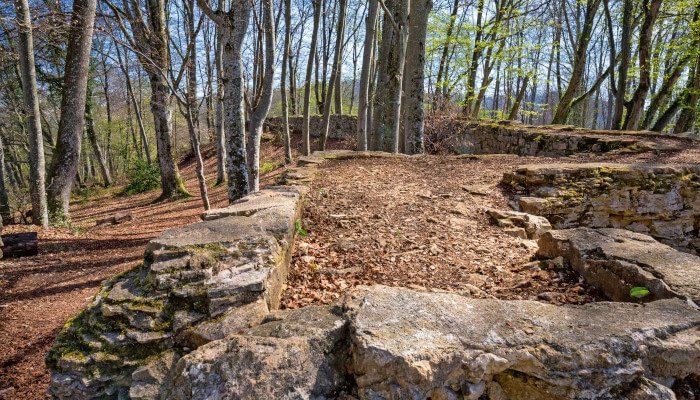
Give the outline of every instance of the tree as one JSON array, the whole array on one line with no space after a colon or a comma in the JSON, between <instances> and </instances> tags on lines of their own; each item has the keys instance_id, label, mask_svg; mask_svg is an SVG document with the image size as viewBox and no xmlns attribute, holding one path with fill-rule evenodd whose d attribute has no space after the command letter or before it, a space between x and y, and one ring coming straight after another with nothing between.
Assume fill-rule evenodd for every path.
<instances>
[{"instance_id":1,"label":"tree","mask_svg":"<svg viewBox=\"0 0 700 400\"><path fill-rule=\"evenodd\" d=\"M90 58L96 6L96 0L75 0L73 6L66 58L58 136L50 170L48 192L48 205L53 218L60 220L70 220L69 207L70 195L75 177L78 171L83 130L84 128L87 84L90 66Z\"/></svg>"},{"instance_id":2,"label":"tree","mask_svg":"<svg viewBox=\"0 0 700 400\"><path fill-rule=\"evenodd\" d=\"M566 90L561 97L551 124L562 124L566 122L571 108L571 103L577 90L584 72L586 64L586 57L593 27L594 19L600 4L602 0L589 0L586 4L586 9L582 31L579 35L574 58L573 68L570 80Z\"/></svg>"},{"instance_id":3,"label":"tree","mask_svg":"<svg viewBox=\"0 0 700 400\"><path fill-rule=\"evenodd\" d=\"M280 84L281 88L283 118L284 152L284 159L286 165L292 162L292 156L290 142L289 120L288 99L288 94L286 89L287 85L287 73L291 50L291 0L283 0L285 5L284 17L285 23L285 36Z\"/></svg>"},{"instance_id":4,"label":"tree","mask_svg":"<svg viewBox=\"0 0 700 400\"><path fill-rule=\"evenodd\" d=\"M30 152L30 194L32 201L32 214L34 222L46 227L49 221L45 184L45 169L44 150L40 117L40 112L37 91L33 41L30 12L27 0L16 0L16 16L19 38L19 56L25 119L29 138ZM9 207L3 179L2 185L5 196L4 207ZM9 212L3 207L2 218L9 218ZM4 168L4 154L3 159L0 168ZM4 171L0 174L4 179ZM3 147L0 143L0 153Z\"/></svg>"},{"instance_id":5,"label":"tree","mask_svg":"<svg viewBox=\"0 0 700 400\"><path fill-rule=\"evenodd\" d=\"M404 124L404 147L403 152L409 154L418 154L423 153L424 101L425 57L425 46L428 18L433 5L432 0L412 0L410 5L409 30L408 34L409 40L406 51L406 59L411 61L406 64L406 75Z\"/></svg>"},{"instance_id":6,"label":"tree","mask_svg":"<svg viewBox=\"0 0 700 400\"><path fill-rule=\"evenodd\" d=\"M313 0L314 7L313 22L313 28L311 41L304 84L304 97L303 112L302 135L303 145L302 154L306 156L310 155L310 134L309 130L310 114L311 77L312 77L314 61L316 56L316 50L319 26L321 10L322 0Z\"/></svg>"},{"instance_id":7,"label":"tree","mask_svg":"<svg viewBox=\"0 0 700 400\"><path fill-rule=\"evenodd\" d=\"M262 0L263 26L263 33L265 40L264 75L259 92L255 93L255 101L252 107L250 119L249 140L247 150L248 160L248 164L250 175L250 189L253 191L259 191L259 164L260 146L263 124L271 105L272 100L275 62L275 31L273 25L272 0Z\"/></svg>"},{"instance_id":8,"label":"tree","mask_svg":"<svg viewBox=\"0 0 700 400\"><path fill-rule=\"evenodd\" d=\"M323 117L323 124L320 141L320 151L325 150L326 143L328 135L331 110L331 100L334 94L336 99L339 99L343 96L339 86L334 83L340 79L340 70L342 62L343 45L345 29L345 23L347 7L347 0L339 0L339 11L337 29L335 51L330 80L325 98ZM336 104L336 113L340 113L338 109L338 104Z\"/></svg>"},{"instance_id":9,"label":"tree","mask_svg":"<svg viewBox=\"0 0 700 400\"><path fill-rule=\"evenodd\" d=\"M151 88L151 112L153 116L156 139L158 161L161 178L162 193L161 198L175 198L190 195L186 190L180 177L178 168L175 162L172 143L171 86L178 87L177 83L171 83L167 80L170 69L170 57L164 0L146 0L147 14L143 15L140 3L135 0L123 0L123 11L105 0L113 12L125 37L131 48L135 50L140 63L148 74ZM131 28L132 36L122 22L122 17L128 21Z\"/></svg>"},{"instance_id":10,"label":"tree","mask_svg":"<svg viewBox=\"0 0 700 400\"><path fill-rule=\"evenodd\" d=\"M228 198L230 203L243 197L249 193L250 189L248 170L246 159L245 126L245 119L243 103L243 73L242 50L243 42L247 31L252 7L250 2L245 0L231 0L228 12L221 9L214 11L202 0L197 0L198 6L217 26L221 31L221 38L224 50L222 58L224 90L224 122L226 133L227 158L226 163L228 183Z\"/></svg>"},{"instance_id":11,"label":"tree","mask_svg":"<svg viewBox=\"0 0 700 400\"><path fill-rule=\"evenodd\" d=\"M368 147L368 140L367 133L369 128L368 121L371 114L369 108L371 102L370 93L370 80L373 74L371 72L374 56L374 49L376 41L376 29L378 9L378 0L369 0L366 24L362 66L360 81L357 123L357 150L366 151Z\"/></svg>"},{"instance_id":12,"label":"tree","mask_svg":"<svg viewBox=\"0 0 700 400\"><path fill-rule=\"evenodd\" d=\"M638 53L639 65L639 83L628 106L624 129L629 130L637 130L644 108L645 102L651 83L650 58L650 43L652 30L662 4L662 0L643 0L642 5L642 11L644 15L644 21L642 25L639 37Z\"/></svg>"}]
</instances>

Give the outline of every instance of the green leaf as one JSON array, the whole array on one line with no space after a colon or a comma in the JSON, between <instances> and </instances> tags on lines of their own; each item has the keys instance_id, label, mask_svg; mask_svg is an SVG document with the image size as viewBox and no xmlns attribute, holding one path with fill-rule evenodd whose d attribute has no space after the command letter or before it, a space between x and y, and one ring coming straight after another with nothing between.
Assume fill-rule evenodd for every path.
<instances>
[{"instance_id":1,"label":"green leaf","mask_svg":"<svg viewBox=\"0 0 700 400\"><path fill-rule=\"evenodd\" d=\"M643 287L633 287L630 291L630 296L636 299L640 299L650 294L650 292L647 288Z\"/></svg>"}]
</instances>

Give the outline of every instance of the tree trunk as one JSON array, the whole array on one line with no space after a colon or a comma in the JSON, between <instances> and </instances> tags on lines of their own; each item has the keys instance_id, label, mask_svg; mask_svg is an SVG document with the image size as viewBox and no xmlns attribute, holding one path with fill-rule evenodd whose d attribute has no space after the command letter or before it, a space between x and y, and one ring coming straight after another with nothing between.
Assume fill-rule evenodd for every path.
<instances>
[{"instance_id":1,"label":"tree trunk","mask_svg":"<svg viewBox=\"0 0 700 400\"><path fill-rule=\"evenodd\" d=\"M29 5L27 0L16 0L16 14L19 37L19 50L20 72L22 83L24 112L29 139L30 151L30 194L32 201L32 213L34 223L46 227L49 221L45 185L46 180L45 173L45 164L43 142L40 118L40 111L37 92L32 30ZM0 210L5 218L5 213ZM7 200L2 203L7 204Z\"/></svg>"},{"instance_id":2,"label":"tree trunk","mask_svg":"<svg viewBox=\"0 0 700 400\"><path fill-rule=\"evenodd\" d=\"M368 123L368 109L370 102L369 95L370 79L373 77L371 72L376 36L376 28L378 8L378 0L369 0L368 9L368 14L366 20L362 67L360 81L358 105L357 130L357 150L362 151L366 151L368 147L367 139Z\"/></svg>"},{"instance_id":3,"label":"tree trunk","mask_svg":"<svg viewBox=\"0 0 700 400\"><path fill-rule=\"evenodd\" d=\"M263 123L269 111L272 101L274 77L275 65L275 35L272 6L272 0L263 0L263 27L265 39L265 70L258 102L251 113L248 148L248 161L250 176L251 191L259 191L259 165L260 143L262 133Z\"/></svg>"},{"instance_id":4,"label":"tree trunk","mask_svg":"<svg viewBox=\"0 0 700 400\"><path fill-rule=\"evenodd\" d=\"M631 45L633 9L633 0L624 0L623 6L622 27L622 33L620 45L621 57L618 75L618 82L615 95L615 101L614 112L611 129L618 130L622 127L626 88L627 86L627 77L631 53Z\"/></svg>"},{"instance_id":5,"label":"tree trunk","mask_svg":"<svg viewBox=\"0 0 700 400\"><path fill-rule=\"evenodd\" d=\"M442 88L444 84L443 77L446 67L447 59L448 55L457 14L459 7L459 0L454 0L446 35L442 53L440 60L435 86L435 95L433 103L433 108L437 109L443 107Z\"/></svg>"},{"instance_id":6,"label":"tree trunk","mask_svg":"<svg viewBox=\"0 0 700 400\"><path fill-rule=\"evenodd\" d=\"M411 61L406 65L406 85L404 89L405 95L404 129L405 145L403 151L408 154L422 154L424 150L423 136L424 120L424 93L425 71L425 58L427 27L429 15L433 5L433 0L412 0L410 5L409 30L408 34L410 41L406 50L406 59Z\"/></svg>"},{"instance_id":7,"label":"tree trunk","mask_svg":"<svg viewBox=\"0 0 700 400\"><path fill-rule=\"evenodd\" d=\"M217 186L226 182L226 159L227 155L226 138L224 128L224 83L223 58L224 46L222 32L222 28L216 25L216 51L215 58L217 81L216 109L215 136L217 143L217 177L216 184ZM224 0L219 0L219 8L221 11L224 7Z\"/></svg>"},{"instance_id":8,"label":"tree trunk","mask_svg":"<svg viewBox=\"0 0 700 400\"><path fill-rule=\"evenodd\" d=\"M200 138L197 107L197 92L196 69L197 64L196 55L196 41L194 4L196 0L186 0L184 5L187 22L188 50L189 58L186 65L187 81L186 111L185 115L190 141L191 148L196 161L196 166L195 170L198 181L202 203L205 211L211 209L208 195L200 147ZM207 113L207 121L209 117Z\"/></svg>"},{"instance_id":9,"label":"tree trunk","mask_svg":"<svg viewBox=\"0 0 700 400\"><path fill-rule=\"evenodd\" d=\"M89 82L86 97L85 115L87 136L93 150L94 155L99 165L101 175L104 187L108 187L112 185L112 179L108 165L97 139L94 125L93 114L94 105L92 97L92 88Z\"/></svg>"},{"instance_id":10,"label":"tree trunk","mask_svg":"<svg viewBox=\"0 0 700 400\"><path fill-rule=\"evenodd\" d=\"M472 97L474 93L475 87L478 64L480 58L483 50L482 37L483 34L482 29L482 20L484 5L484 0L479 0L478 6L476 32L474 42L474 47L472 55L471 66L470 64L467 86L467 92L465 98L463 113L466 117L471 114L471 107Z\"/></svg>"},{"instance_id":11,"label":"tree trunk","mask_svg":"<svg viewBox=\"0 0 700 400\"><path fill-rule=\"evenodd\" d=\"M585 70L588 45L589 44L595 16L601 0L591 0L586 3L586 11L584 23L582 31L579 36L578 41L571 78L566 90L562 96L558 105L553 119L551 124L564 124L568 119L571 108L571 103L574 98L577 89Z\"/></svg>"},{"instance_id":12,"label":"tree trunk","mask_svg":"<svg viewBox=\"0 0 700 400\"><path fill-rule=\"evenodd\" d=\"M644 108L646 98L651 84L650 63L650 44L653 26L658 15L662 2L661 0L644 0L642 5L642 9L645 17L640 33L638 49L638 54L640 71L639 82L638 86L629 104L624 130L637 130Z\"/></svg>"},{"instance_id":13,"label":"tree trunk","mask_svg":"<svg viewBox=\"0 0 700 400\"><path fill-rule=\"evenodd\" d=\"M319 27L322 0L314 0L314 5L313 28L308 59L304 85L304 96L303 113L302 134L303 146L302 151L303 155L307 156L311 153L310 144L310 134L309 130L310 116L310 106L311 80L313 72L314 60L316 58L318 33Z\"/></svg>"},{"instance_id":14,"label":"tree trunk","mask_svg":"<svg viewBox=\"0 0 700 400\"><path fill-rule=\"evenodd\" d=\"M696 111L700 97L700 54L696 61L695 72L693 77L689 79L687 87L684 96L683 107L674 128L674 133L681 133L690 131L694 122L695 122Z\"/></svg>"},{"instance_id":15,"label":"tree trunk","mask_svg":"<svg viewBox=\"0 0 700 400\"><path fill-rule=\"evenodd\" d=\"M523 80L522 85L515 101L509 113L508 120L513 120L516 118L526 90L530 77L528 74Z\"/></svg>"},{"instance_id":16,"label":"tree trunk","mask_svg":"<svg viewBox=\"0 0 700 400\"><path fill-rule=\"evenodd\" d=\"M73 9L68 41L61 108L61 115L59 123L58 137L50 169L48 193L48 202L53 218L69 221L69 209L70 195L74 179L78 169L84 122L87 83L89 72L91 48L94 25L96 5L96 0L76 0L73 4Z\"/></svg>"},{"instance_id":17,"label":"tree trunk","mask_svg":"<svg viewBox=\"0 0 700 400\"><path fill-rule=\"evenodd\" d=\"M9 198L7 189L6 184L5 173L6 169L4 153L4 147L1 139L0 141L0 230L3 223L9 223L12 218L9 205Z\"/></svg>"},{"instance_id":18,"label":"tree trunk","mask_svg":"<svg viewBox=\"0 0 700 400\"><path fill-rule=\"evenodd\" d=\"M131 100L139 129L142 145L143 143L143 152L145 153L146 159L149 164L152 164L150 148L142 116L141 110L133 89L128 68L128 64L123 63L122 61L118 44L115 47L119 62L120 68L124 74L128 95ZM125 61L127 61L125 53Z\"/></svg>"},{"instance_id":19,"label":"tree trunk","mask_svg":"<svg viewBox=\"0 0 700 400\"><path fill-rule=\"evenodd\" d=\"M291 163L292 159L290 140L289 121L288 98L288 94L286 89L287 85L287 75L289 59L291 51L291 0L284 0L285 8L284 12L285 28L285 38L283 54L282 67L280 82L282 102L284 147L284 156L285 164Z\"/></svg>"},{"instance_id":20,"label":"tree trunk","mask_svg":"<svg viewBox=\"0 0 700 400\"><path fill-rule=\"evenodd\" d=\"M347 0L339 0L339 9L334 59L330 79L330 83L327 89L326 99L323 116L323 126L320 139L320 150L324 152L328 135L331 110L331 100L335 90L335 99L339 98L341 95L339 88L335 83L339 77L341 62L342 64L343 43L345 27L345 22L347 7ZM338 108L335 113L338 114ZM335 106L338 106L337 101Z\"/></svg>"}]
</instances>

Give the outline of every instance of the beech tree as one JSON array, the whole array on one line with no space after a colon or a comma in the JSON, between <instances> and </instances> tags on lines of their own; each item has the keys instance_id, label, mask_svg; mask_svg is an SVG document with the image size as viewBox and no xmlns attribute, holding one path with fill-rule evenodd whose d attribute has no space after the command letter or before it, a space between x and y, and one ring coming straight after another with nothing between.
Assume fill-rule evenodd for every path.
<instances>
[{"instance_id":1,"label":"beech tree","mask_svg":"<svg viewBox=\"0 0 700 400\"><path fill-rule=\"evenodd\" d=\"M48 192L48 205L53 217L57 220L69 220L69 204L71 191L80 161L80 152L84 127L87 85L90 66L90 58L96 6L96 0L75 0L73 5L66 58L58 136L50 168Z\"/></svg>"},{"instance_id":2,"label":"beech tree","mask_svg":"<svg viewBox=\"0 0 700 400\"><path fill-rule=\"evenodd\" d=\"M30 193L32 201L32 215L34 222L46 227L49 223L47 201L45 189L45 167L44 152L36 78L33 40L30 11L27 0L16 0L16 20L18 29L20 74L22 79L23 107L26 120L26 129L29 137L30 155ZM2 190L2 219L9 219L9 202L4 180L4 171L0 171ZM1 154L0 168L5 168L4 154ZM0 144L0 152L4 153L1 142Z\"/></svg>"}]
</instances>

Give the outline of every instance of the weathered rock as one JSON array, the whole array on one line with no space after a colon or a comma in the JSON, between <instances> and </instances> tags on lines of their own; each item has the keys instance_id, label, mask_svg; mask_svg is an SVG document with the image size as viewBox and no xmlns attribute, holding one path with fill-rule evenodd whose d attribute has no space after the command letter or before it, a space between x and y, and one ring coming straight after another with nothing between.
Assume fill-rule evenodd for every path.
<instances>
[{"instance_id":1,"label":"weathered rock","mask_svg":"<svg viewBox=\"0 0 700 400\"><path fill-rule=\"evenodd\" d=\"M282 320L273 321L250 329L243 335L233 335L203 346L179 360L173 381L166 384L168 391L162 398L173 399L210 399L215 398L256 399L335 399L346 385L344 366L347 357L345 340L347 333L346 322L328 307L307 307L290 313Z\"/></svg>"},{"instance_id":2,"label":"weathered rock","mask_svg":"<svg viewBox=\"0 0 700 400\"><path fill-rule=\"evenodd\" d=\"M231 216L250 216L255 214L260 211L276 208L286 208L285 211L293 213L300 204L300 194L298 190L292 187L282 186L274 186L251 194L235 202L227 207L205 211L202 215L202 220L211 220Z\"/></svg>"},{"instance_id":3,"label":"weathered rock","mask_svg":"<svg viewBox=\"0 0 700 400\"><path fill-rule=\"evenodd\" d=\"M517 198L513 204L522 211L546 217L556 229L584 226L594 228L622 228L649 235L662 242L679 249L699 251L693 241L700 233L700 165L677 165L605 164L593 163L589 164L561 164L527 165L520 167L513 172L504 174L503 182L521 187L526 191L525 196Z\"/></svg>"},{"instance_id":4,"label":"weathered rock","mask_svg":"<svg viewBox=\"0 0 700 400\"><path fill-rule=\"evenodd\" d=\"M277 187L264 190L225 209L208 213L205 221L166 231L147 245L144 265L109 280L86 309L66 325L46 359L53 377L48 391L56 398L94 398L119 397L154 398L174 361L163 354L185 354L193 348L259 323L270 309L278 308L281 290L286 280L295 231L295 220L300 217L300 194L294 189Z\"/></svg>"},{"instance_id":5,"label":"weathered rock","mask_svg":"<svg viewBox=\"0 0 700 400\"><path fill-rule=\"evenodd\" d=\"M269 312L267 303L262 299L255 302L237 307L232 307L218 318L206 321L192 327L186 334L188 342L191 346L195 348L215 340L221 339L232 334L240 333L241 331L261 322Z\"/></svg>"},{"instance_id":6,"label":"weathered rock","mask_svg":"<svg viewBox=\"0 0 700 400\"><path fill-rule=\"evenodd\" d=\"M642 377L653 377L657 383L700 373L700 313L679 299L662 300L643 306L627 303L595 303L582 306L557 306L529 301L505 301L467 298L448 293L420 293L408 289L374 286L357 288L345 298L344 307L353 335L352 366L361 399L476 399L485 394L492 399L587 399L609 397Z\"/></svg>"},{"instance_id":7,"label":"weathered rock","mask_svg":"<svg viewBox=\"0 0 700 400\"><path fill-rule=\"evenodd\" d=\"M675 297L679 297L700 304L700 257L678 251L653 239L649 236L621 229L604 228L600 229L582 228L549 231L539 239L539 255L551 258L563 256L576 271L589 283L595 286L613 300L622 301L631 301L630 290L634 287L646 287L651 293L644 300L652 300Z\"/></svg>"},{"instance_id":8,"label":"weathered rock","mask_svg":"<svg viewBox=\"0 0 700 400\"><path fill-rule=\"evenodd\" d=\"M505 232L511 236L518 237L525 239L537 239L544 233L552 228L549 222L546 218L521 212L506 210L500 210L487 208L486 212L499 226L504 228Z\"/></svg>"}]
</instances>

